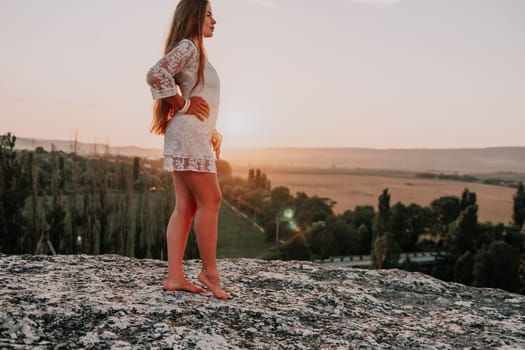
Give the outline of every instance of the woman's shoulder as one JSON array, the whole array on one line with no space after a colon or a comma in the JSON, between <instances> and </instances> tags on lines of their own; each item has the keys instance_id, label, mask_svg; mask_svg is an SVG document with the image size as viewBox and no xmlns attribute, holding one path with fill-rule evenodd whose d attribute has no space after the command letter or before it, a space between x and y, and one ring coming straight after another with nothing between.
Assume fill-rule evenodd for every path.
<instances>
[{"instance_id":1,"label":"woman's shoulder","mask_svg":"<svg viewBox=\"0 0 525 350\"><path fill-rule=\"evenodd\" d=\"M188 39L181 39L175 46L175 48L178 48L198 52L198 48L194 42L192 40Z\"/></svg>"},{"instance_id":2,"label":"woman's shoulder","mask_svg":"<svg viewBox=\"0 0 525 350\"><path fill-rule=\"evenodd\" d=\"M199 51L197 47L192 40L187 39L183 39L176 44L174 46L167 55L171 57L178 57L192 60L197 59L199 55Z\"/></svg>"}]
</instances>

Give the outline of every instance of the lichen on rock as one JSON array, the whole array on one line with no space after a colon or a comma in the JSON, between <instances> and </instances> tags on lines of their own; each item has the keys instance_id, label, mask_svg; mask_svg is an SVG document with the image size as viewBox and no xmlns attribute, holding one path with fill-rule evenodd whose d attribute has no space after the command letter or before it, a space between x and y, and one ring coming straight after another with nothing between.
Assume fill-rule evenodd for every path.
<instances>
[{"instance_id":1,"label":"lichen on rock","mask_svg":"<svg viewBox=\"0 0 525 350\"><path fill-rule=\"evenodd\" d=\"M0 255L0 348L31 349L107 348L130 349L508 349L525 349L525 297L500 290L474 288L455 283L445 283L423 274L394 270L377 271L347 268L332 268L313 263L234 259L218 260L223 284L234 296L228 300L218 300L208 295L198 295L182 292L165 292L161 289L166 271L166 262L154 260L141 260L113 255L95 256L12 256ZM200 268L200 261L185 261L185 272L193 281Z\"/></svg>"}]
</instances>

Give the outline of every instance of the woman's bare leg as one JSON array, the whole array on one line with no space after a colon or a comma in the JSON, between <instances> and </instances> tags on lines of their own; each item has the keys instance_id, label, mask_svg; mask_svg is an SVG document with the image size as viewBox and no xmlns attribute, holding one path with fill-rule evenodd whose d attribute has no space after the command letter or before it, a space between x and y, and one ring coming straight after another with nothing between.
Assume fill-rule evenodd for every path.
<instances>
[{"instance_id":1,"label":"woman's bare leg","mask_svg":"<svg viewBox=\"0 0 525 350\"><path fill-rule=\"evenodd\" d=\"M198 277L199 281L205 285L213 293L215 297L223 299L228 298L230 294L222 290L216 262L216 258L218 215L222 198L216 174L210 173L184 172L184 181L191 192L196 202L197 207L194 224L199 251L203 266L202 270Z\"/></svg>"},{"instance_id":2,"label":"woman's bare leg","mask_svg":"<svg viewBox=\"0 0 525 350\"><path fill-rule=\"evenodd\" d=\"M168 274L164 285L164 289L169 291L182 290L197 293L205 292L205 290L193 284L186 279L183 270L183 259L186 246L192 221L196 211L196 203L193 196L183 180L181 172L173 172L173 183L175 192L176 202L175 208L170 218L167 228L168 266Z\"/></svg>"}]
</instances>

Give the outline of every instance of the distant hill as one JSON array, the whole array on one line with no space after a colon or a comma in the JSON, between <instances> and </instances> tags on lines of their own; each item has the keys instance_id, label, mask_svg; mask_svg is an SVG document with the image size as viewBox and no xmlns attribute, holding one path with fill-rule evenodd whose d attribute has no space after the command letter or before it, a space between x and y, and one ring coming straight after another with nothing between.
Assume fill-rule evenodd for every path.
<instances>
[{"instance_id":1,"label":"distant hill","mask_svg":"<svg viewBox=\"0 0 525 350\"><path fill-rule=\"evenodd\" d=\"M358 148L225 148L222 153L222 158L227 160L236 168L245 168L252 167L288 169L314 168L321 169L387 169L407 171L428 172L485 173L508 172L525 173L525 147L494 147L492 148L462 149L380 149ZM116 147L99 144L78 142L77 147L77 153L85 155L106 153L155 159L162 158L162 151L158 149L147 149L134 146ZM28 138L17 138L16 148L21 149L33 149L38 146L50 151L53 144L55 149L67 152L72 152L74 148L74 141L32 139Z\"/></svg>"},{"instance_id":2,"label":"distant hill","mask_svg":"<svg viewBox=\"0 0 525 350\"><path fill-rule=\"evenodd\" d=\"M82 156L97 154L106 154L106 153L133 157L138 156L142 158L150 158L157 159L162 157L162 151L159 149L148 149L135 146L124 146L116 147L99 143L91 143L77 142L77 153ZM68 153L72 153L75 149L74 140L56 140L36 139L16 137L16 149L24 149L33 150L37 147L41 147L47 151L51 151L53 147L58 150Z\"/></svg>"},{"instance_id":3,"label":"distant hill","mask_svg":"<svg viewBox=\"0 0 525 350\"><path fill-rule=\"evenodd\" d=\"M467 149L378 149L356 148L277 148L255 149L225 149L222 156L236 166L247 167L263 167L267 170L274 168L298 169L302 168L359 169L387 169L407 171L426 172L488 173L505 172L525 173L525 147L497 147L493 148Z\"/></svg>"}]
</instances>

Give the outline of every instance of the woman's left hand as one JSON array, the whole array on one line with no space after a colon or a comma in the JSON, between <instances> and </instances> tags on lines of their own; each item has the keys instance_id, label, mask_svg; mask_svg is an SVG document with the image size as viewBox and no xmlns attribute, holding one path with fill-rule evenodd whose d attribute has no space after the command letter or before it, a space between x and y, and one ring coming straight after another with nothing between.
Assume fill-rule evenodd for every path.
<instances>
[{"instance_id":1,"label":"woman's left hand","mask_svg":"<svg viewBox=\"0 0 525 350\"><path fill-rule=\"evenodd\" d=\"M216 130L214 130L211 137L210 143L216 156L216 160L220 158L220 154L222 141L222 135Z\"/></svg>"}]
</instances>

